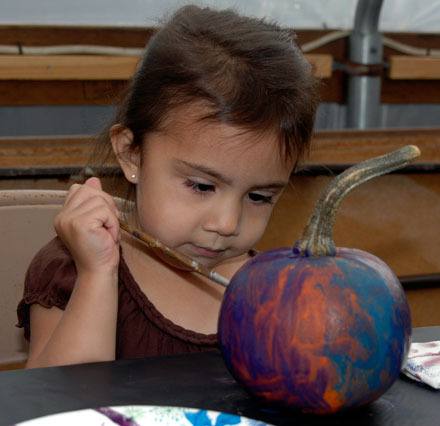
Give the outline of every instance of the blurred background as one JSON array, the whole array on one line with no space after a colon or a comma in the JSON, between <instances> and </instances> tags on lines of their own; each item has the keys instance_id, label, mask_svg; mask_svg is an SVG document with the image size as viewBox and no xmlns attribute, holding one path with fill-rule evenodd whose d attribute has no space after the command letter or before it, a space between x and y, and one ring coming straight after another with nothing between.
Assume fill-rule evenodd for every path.
<instances>
[{"instance_id":1,"label":"blurred background","mask_svg":"<svg viewBox=\"0 0 440 426\"><path fill-rule=\"evenodd\" d=\"M360 161L412 143L418 146L423 154L415 163L398 172L372 180L357 189L343 201L333 230L337 246L361 248L383 259L400 278L409 300L415 326L440 324L440 133L440 0L221 0L191 2L219 8L231 7L242 13L275 21L296 32L298 43L320 79L321 97L310 156L292 178L292 183L281 199L258 249L292 245L301 232L321 191L336 174ZM177 8L190 2L178 0L0 0L0 191L65 189L94 171L85 168L95 136L103 129L113 115L116 101L133 73L142 50L166 18ZM0 323L0 335L11 333L13 356L0 354L0 360L23 359L26 355L14 328L16 303L22 291L24 272L36 250L54 235L51 216L44 213L36 220L38 210L34 204L27 206L26 215L18 214L26 207L6 205L0 211L0 241L14 240L14 244L0 244L0 276L4 282L0 311L5 316ZM110 190L111 184L104 178L104 189Z\"/></svg>"},{"instance_id":2,"label":"blurred background","mask_svg":"<svg viewBox=\"0 0 440 426\"><path fill-rule=\"evenodd\" d=\"M316 129L338 129L350 127L375 128L420 127L436 126L440 124L440 94L436 81L434 92L427 82L416 84L417 75L412 77L412 84L390 79L386 74L388 64L385 57L384 67L380 69L386 78L382 83L382 97L367 101L367 107L356 104L358 108L374 109L376 117L369 121L347 116L347 104L357 102L348 90L347 79L350 70L346 66L350 59L349 32L355 30L357 0L212 0L192 2L201 5L208 5L221 8L231 7L245 14L272 19L298 32L300 45L335 31L347 31L333 41L314 49L313 52L333 54L333 73L325 82L325 89L316 124ZM0 0L0 27L28 26L28 37L16 33L11 39L2 29L0 44L68 44L73 43L108 44L108 40L100 40L99 27L105 35L109 28L120 29L120 37L113 37L117 45L127 44L141 48L142 42L139 33L142 29L158 27L161 19L178 7L191 2L180 0L129 0L123 3L118 0L78 0L74 2L65 0ZM11 93L2 84L0 112L0 135L5 136L64 134L87 134L99 131L114 111L109 104L109 90L101 80L99 90L98 83L81 85L81 89L88 92L81 101L78 96L67 96L68 89L74 90L72 85L58 83L59 90L51 89L47 99L25 99L27 83L16 84ZM368 0L363 2L363 15L366 19L361 25L368 24L395 40L419 49L440 48L437 35L440 30L440 0L388 0L382 1ZM97 90L106 91L107 100L98 99ZM384 42L378 48L384 48L387 55L392 44ZM44 29L58 35L44 39ZM60 28L70 28L70 35L61 32ZM362 88L366 94L371 92L371 86ZM29 40L31 27L35 38ZM96 31L95 37L89 32L93 27ZM133 34L130 40L130 28ZM394 49L393 53L402 53Z\"/></svg>"}]
</instances>

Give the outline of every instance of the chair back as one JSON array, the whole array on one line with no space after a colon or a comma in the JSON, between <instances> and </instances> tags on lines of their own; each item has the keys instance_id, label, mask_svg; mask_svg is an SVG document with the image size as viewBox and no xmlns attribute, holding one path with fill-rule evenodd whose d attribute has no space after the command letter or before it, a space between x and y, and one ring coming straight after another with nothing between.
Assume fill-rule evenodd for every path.
<instances>
[{"instance_id":1,"label":"chair back","mask_svg":"<svg viewBox=\"0 0 440 426\"><path fill-rule=\"evenodd\" d=\"M55 236L53 225L53 220L63 203L67 191L49 190L1 190L0 195L0 275L2 288L0 300L0 365L4 366L19 364L25 361L27 356L27 343L23 336L23 330L16 327L17 320L16 309L18 303L22 297L24 280L26 271L33 257L42 246Z\"/></svg>"}]
</instances>

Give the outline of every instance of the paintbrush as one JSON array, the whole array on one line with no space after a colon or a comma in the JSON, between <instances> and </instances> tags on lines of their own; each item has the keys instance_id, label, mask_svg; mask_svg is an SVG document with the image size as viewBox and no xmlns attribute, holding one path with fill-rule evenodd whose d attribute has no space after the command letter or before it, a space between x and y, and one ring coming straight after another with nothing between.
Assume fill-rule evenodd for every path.
<instances>
[{"instance_id":1,"label":"paintbrush","mask_svg":"<svg viewBox=\"0 0 440 426\"><path fill-rule=\"evenodd\" d=\"M220 274L208 268L191 258L170 248L160 241L141 231L133 228L125 221L120 219L119 222L121 229L122 229L136 239L153 250L158 252L165 261L172 266L192 271L198 273L203 276L208 278L214 282L225 287L229 284L229 280Z\"/></svg>"}]
</instances>

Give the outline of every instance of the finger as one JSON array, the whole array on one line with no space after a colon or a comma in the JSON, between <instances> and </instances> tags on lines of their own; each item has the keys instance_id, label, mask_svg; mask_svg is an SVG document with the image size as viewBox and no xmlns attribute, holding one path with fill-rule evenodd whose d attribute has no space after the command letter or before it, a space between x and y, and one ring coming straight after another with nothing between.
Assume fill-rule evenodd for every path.
<instances>
[{"instance_id":1,"label":"finger","mask_svg":"<svg viewBox=\"0 0 440 426\"><path fill-rule=\"evenodd\" d=\"M91 177L86 180L84 184L73 184L70 188L68 192L66 197L65 204L68 204L73 197L75 197L75 194L85 186L89 188L94 188L98 190L102 190L102 186L100 181L99 178L95 177Z\"/></svg>"},{"instance_id":2,"label":"finger","mask_svg":"<svg viewBox=\"0 0 440 426\"><path fill-rule=\"evenodd\" d=\"M85 181L84 185L86 185L99 190L102 190L102 185L100 179L96 177L90 177Z\"/></svg>"},{"instance_id":3,"label":"finger","mask_svg":"<svg viewBox=\"0 0 440 426\"><path fill-rule=\"evenodd\" d=\"M66 200L65 205L67 209L75 210L76 209L87 202L87 200L93 199L102 200L111 208L115 215L119 218L120 214L115 202L114 198L109 194L94 186L101 186L100 180L94 177L94 181L87 180L85 184L81 185L73 184Z\"/></svg>"},{"instance_id":4,"label":"finger","mask_svg":"<svg viewBox=\"0 0 440 426\"><path fill-rule=\"evenodd\" d=\"M100 203L96 205L88 205L87 208L83 208L80 214L75 215L76 227L79 227L81 231L86 230L98 231L101 229L105 229L111 236L114 242L119 242L119 235L120 231L118 218L116 216L106 203Z\"/></svg>"},{"instance_id":5,"label":"finger","mask_svg":"<svg viewBox=\"0 0 440 426\"><path fill-rule=\"evenodd\" d=\"M78 203L82 202L80 200L85 200L86 198L93 197L102 198L109 206L113 211L116 216L119 217L120 213L113 196L102 190L101 182L97 177L93 177L88 179L84 184L80 194L78 194L79 200L78 198ZM82 194L84 192L85 195Z\"/></svg>"},{"instance_id":6,"label":"finger","mask_svg":"<svg viewBox=\"0 0 440 426\"><path fill-rule=\"evenodd\" d=\"M112 197L100 191L97 195L92 194L88 196L82 196L79 193L74 203L72 202L69 209L65 209L65 215L73 218L76 216L82 215L84 212L91 211L94 209L98 209L102 207L108 208L116 218L118 220L120 216L120 212L117 208L116 204Z\"/></svg>"},{"instance_id":7,"label":"finger","mask_svg":"<svg viewBox=\"0 0 440 426\"><path fill-rule=\"evenodd\" d=\"M100 211L108 209L117 221L119 218L119 212L113 199L111 196L105 197L105 193L102 192L97 195L93 195L89 197L85 197L81 201L78 196L77 204L73 206L66 212L66 216L73 218L77 216L81 216L90 212L96 211Z\"/></svg>"},{"instance_id":8,"label":"finger","mask_svg":"<svg viewBox=\"0 0 440 426\"><path fill-rule=\"evenodd\" d=\"M82 185L80 184L73 184L69 189L66 196L64 203L64 206L67 206L71 201L71 200L80 189Z\"/></svg>"}]
</instances>

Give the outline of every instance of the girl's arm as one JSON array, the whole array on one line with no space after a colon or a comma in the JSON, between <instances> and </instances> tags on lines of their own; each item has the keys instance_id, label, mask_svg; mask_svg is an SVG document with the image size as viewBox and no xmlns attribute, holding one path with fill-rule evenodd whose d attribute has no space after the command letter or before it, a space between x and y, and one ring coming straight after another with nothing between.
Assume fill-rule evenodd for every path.
<instances>
[{"instance_id":1,"label":"girl's arm","mask_svg":"<svg viewBox=\"0 0 440 426\"><path fill-rule=\"evenodd\" d=\"M111 360L115 358L115 346L117 311L117 278L113 279L109 277L101 276L91 277L78 277L70 299L64 312L56 307L48 309L36 304L32 305L30 314L31 336L28 361L26 367L31 368L89 362Z\"/></svg>"},{"instance_id":2,"label":"girl's arm","mask_svg":"<svg viewBox=\"0 0 440 426\"><path fill-rule=\"evenodd\" d=\"M119 238L118 212L111 196L102 192L99 180L91 177L84 185L73 185L69 192L64 206L55 221L55 227L58 234L69 249L74 259L77 272L77 279L65 312L55 307L48 309L36 304L31 307L31 335L28 368L107 360L115 359L115 351L118 293Z\"/></svg>"}]
</instances>

